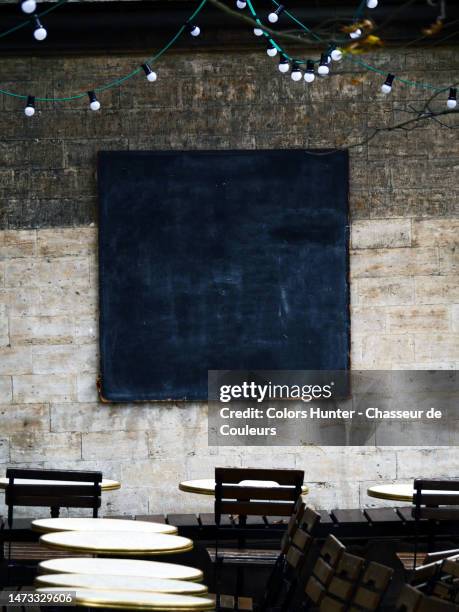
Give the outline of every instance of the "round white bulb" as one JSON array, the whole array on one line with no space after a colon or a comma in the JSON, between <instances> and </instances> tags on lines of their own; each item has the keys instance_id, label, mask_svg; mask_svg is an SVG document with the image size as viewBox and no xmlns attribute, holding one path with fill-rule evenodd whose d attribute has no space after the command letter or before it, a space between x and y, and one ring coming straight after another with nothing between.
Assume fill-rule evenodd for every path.
<instances>
[{"instance_id":1,"label":"round white bulb","mask_svg":"<svg viewBox=\"0 0 459 612\"><path fill-rule=\"evenodd\" d=\"M153 71L149 73L148 74L146 77L149 82L153 82L157 80L157 73Z\"/></svg>"},{"instance_id":2,"label":"round white bulb","mask_svg":"<svg viewBox=\"0 0 459 612\"><path fill-rule=\"evenodd\" d=\"M263 35L263 30L259 28L254 28L253 33L254 31L254 35L258 37Z\"/></svg>"},{"instance_id":3,"label":"round white bulb","mask_svg":"<svg viewBox=\"0 0 459 612\"><path fill-rule=\"evenodd\" d=\"M33 13L36 9L36 1L34 0L26 0L21 3L21 7L22 11L28 14L29 14Z\"/></svg>"},{"instance_id":4,"label":"round white bulb","mask_svg":"<svg viewBox=\"0 0 459 612\"><path fill-rule=\"evenodd\" d=\"M315 79L315 74L312 72L305 72L304 76L304 80L308 83L312 83Z\"/></svg>"},{"instance_id":5,"label":"round white bulb","mask_svg":"<svg viewBox=\"0 0 459 612\"><path fill-rule=\"evenodd\" d=\"M334 61L341 61L343 56L343 54L341 50L337 48L338 49L334 49L331 53L331 59Z\"/></svg>"},{"instance_id":6,"label":"round white bulb","mask_svg":"<svg viewBox=\"0 0 459 612\"><path fill-rule=\"evenodd\" d=\"M381 86L381 89L382 93L387 94L391 92L392 88L391 86L385 83Z\"/></svg>"},{"instance_id":7,"label":"round white bulb","mask_svg":"<svg viewBox=\"0 0 459 612\"><path fill-rule=\"evenodd\" d=\"M196 37L200 35L201 31L199 27L200 26L194 26L192 30L191 31L191 35L194 37Z\"/></svg>"},{"instance_id":8,"label":"round white bulb","mask_svg":"<svg viewBox=\"0 0 459 612\"><path fill-rule=\"evenodd\" d=\"M326 65L320 65L318 68L318 74L322 76L325 76L329 74L330 70L328 66Z\"/></svg>"},{"instance_id":9,"label":"round white bulb","mask_svg":"<svg viewBox=\"0 0 459 612\"><path fill-rule=\"evenodd\" d=\"M369 9L373 9L377 7L378 5L378 0L367 0L366 4Z\"/></svg>"},{"instance_id":10,"label":"round white bulb","mask_svg":"<svg viewBox=\"0 0 459 612\"><path fill-rule=\"evenodd\" d=\"M90 102L90 109L94 111L98 111L99 110L101 106L99 101L98 100L94 100Z\"/></svg>"},{"instance_id":11,"label":"round white bulb","mask_svg":"<svg viewBox=\"0 0 459 612\"><path fill-rule=\"evenodd\" d=\"M270 47L267 49L267 53L269 57L274 57L276 56L278 51L277 50L275 47Z\"/></svg>"},{"instance_id":12,"label":"round white bulb","mask_svg":"<svg viewBox=\"0 0 459 612\"><path fill-rule=\"evenodd\" d=\"M285 62L286 63L280 63L278 67L280 72L283 73L287 73L289 70L289 63Z\"/></svg>"},{"instance_id":13,"label":"round white bulb","mask_svg":"<svg viewBox=\"0 0 459 612\"><path fill-rule=\"evenodd\" d=\"M27 117L32 117L35 113L35 108L31 106L27 106L26 108L25 106L24 112Z\"/></svg>"},{"instance_id":14,"label":"round white bulb","mask_svg":"<svg viewBox=\"0 0 459 612\"><path fill-rule=\"evenodd\" d=\"M237 0L236 4L237 8L241 10L246 8L247 4L245 1L241 0Z\"/></svg>"},{"instance_id":15,"label":"round white bulb","mask_svg":"<svg viewBox=\"0 0 459 612\"><path fill-rule=\"evenodd\" d=\"M361 29L359 28L357 28L357 29L351 32L350 33L350 38L353 39L357 39L361 37L362 33Z\"/></svg>"},{"instance_id":16,"label":"round white bulb","mask_svg":"<svg viewBox=\"0 0 459 612\"><path fill-rule=\"evenodd\" d=\"M47 35L47 32L45 28L41 26L35 29L33 34L35 39L38 41L42 41L46 39Z\"/></svg>"},{"instance_id":17,"label":"round white bulb","mask_svg":"<svg viewBox=\"0 0 459 612\"><path fill-rule=\"evenodd\" d=\"M296 81L300 81L302 77L302 74L300 70L297 69L292 71L291 76L292 80L298 82Z\"/></svg>"},{"instance_id":18,"label":"round white bulb","mask_svg":"<svg viewBox=\"0 0 459 612\"><path fill-rule=\"evenodd\" d=\"M268 19L270 22L271 23L277 23L279 19L279 16L274 12L273 12L268 15Z\"/></svg>"},{"instance_id":19,"label":"round white bulb","mask_svg":"<svg viewBox=\"0 0 459 612\"><path fill-rule=\"evenodd\" d=\"M455 99L448 99L447 102L447 108L451 110L455 109L457 105L457 100Z\"/></svg>"}]
</instances>

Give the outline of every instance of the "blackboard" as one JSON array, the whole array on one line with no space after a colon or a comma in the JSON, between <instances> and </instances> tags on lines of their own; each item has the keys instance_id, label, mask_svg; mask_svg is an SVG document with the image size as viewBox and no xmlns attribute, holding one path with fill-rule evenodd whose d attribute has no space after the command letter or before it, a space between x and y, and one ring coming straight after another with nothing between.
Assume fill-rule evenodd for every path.
<instances>
[{"instance_id":1,"label":"blackboard","mask_svg":"<svg viewBox=\"0 0 459 612\"><path fill-rule=\"evenodd\" d=\"M349 363L350 330L348 268L348 156L346 151L262 150L236 151L100 152L98 160L101 395L109 401L174 400L207 400L207 370L348 369Z\"/></svg>"}]
</instances>

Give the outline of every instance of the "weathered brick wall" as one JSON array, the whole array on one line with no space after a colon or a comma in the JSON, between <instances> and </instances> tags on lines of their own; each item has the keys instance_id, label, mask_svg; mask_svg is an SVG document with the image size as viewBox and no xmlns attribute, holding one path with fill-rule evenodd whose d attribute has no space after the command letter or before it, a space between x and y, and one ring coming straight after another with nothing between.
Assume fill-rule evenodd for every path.
<instances>
[{"instance_id":1,"label":"weathered brick wall","mask_svg":"<svg viewBox=\"0 0 459 612\"><path fill-rule=\"evenodd\" d=\"M318 83L309 89L280 77L263 54L225 54L212 55L168 55L158 68L159 80L153 85L140 78L101 97L103 109L99 114L86 111L86 100L56 107L49 104L32 120L25 118L15 100L0 99L1 156L0 161L0 432L0 471L9 464L104 470L104 475L122 480L124 490L104 495L108 511L118 513L193 510L210 507L210 501L176 490L181 479L211 476L214 465L243 465L305 468L313 502L321 507L351 507L371 503L364 491L372 482L410 479L418 475L457 475L459 455L456 449L300 448L207 448L206 405L105 405L98 403L95 382L97 374L97 274L95 213L96 201L95 154L98 149L242 148L335 147L364 138L373 126L402 118L407 105L426 98L428 92L396 86L388 99L378 94L380 78L350 73L348 63L339 68L347 74ZM351 148L351 227L352 361L355 368L457 368L459 364L458 199L459 152L456 132L427 121L417 131L385 133L364 146ZM13 90L56 94L101 82L126 72L139 58L29 59L6 59L0 66L1 83ZM415 79L442 84L459 81L459 62L450 49L384 54L374 61Z\"/></svg>"}]
</instances>

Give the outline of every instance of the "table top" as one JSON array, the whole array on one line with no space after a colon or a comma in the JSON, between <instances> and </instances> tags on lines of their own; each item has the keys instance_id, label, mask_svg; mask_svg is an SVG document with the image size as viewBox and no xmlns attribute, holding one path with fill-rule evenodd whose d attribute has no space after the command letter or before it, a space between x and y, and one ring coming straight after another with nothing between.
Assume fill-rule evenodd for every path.
<instances>
[{"instance_id":1,"label":"table top","mask_svg":"<svg viewBox=\"0 0 459 612\"><path fill-rule=\"evenodd\" d=\"M38 567L39 573L102 574L150 578L185 580L198 582L203 580L203 574L201 570L195 568L173 563L132 559L100 558L76 557L66 557L46 560L39 563Z\"/></svg>"},{"instance_id":2,"label":"table top","mask_svg":"<svg viewBox=\"0 0 459 612\"><path fill-rule=\"evenodd\" d=\"M215 610L215 604L213 600L202 597L198 597L174 594L159 593L136 591L109 591L85 589L78 589L74 592L76 597L75 602L76 606L100 608L100 607L107 608L144 610L171 611L196 611ZM47 587L49 588L38 588L37 592L45 593L62 592L62 588Z\"/></svg>"},{"instance_id":3,"label":"table top","mask_svg":"<svg viewBox=\"0 0 459 612\"><path fill-rule=\"evenodd\" d=\"M206 586L196 582L146 577L97 574L73 574L66 573L62 574L44 574L36 577L35 582L36 587L60 587L67 590L72 590L71 587L79 589L86 588L90 589L116 591L137 591L171 593L189 595L201 595L206 594L208 590Z\"/></svg>"},{"instance_id":4,"label":"table top","mask_svg":"<svg viewBox=\"0 0 459 612\"><path fill-rule=\"evenodd\" d=\"M52 480L23 479L15 478L14 482L17 484L26 485L44 485L67 486L73 485L84 486L92 486L92 484L87 482L68 481ZM119 481L108 479L103 479L101 485L101 491L110 491L120 489L121 485ZM9 481L6 477L0 477L0 489L5 489Z\"/></svg>"},{"instance_id":5,"label":"table top","mask_svg":"<svg viewBox=\"0 0 459 612\"><path fill-rule=\"evenodd\" d=\"M180 536L152 533L120 531L110 532L67 531L44 534L40 538L40 544L50 548L85 553L129 556L133 555L148 556L162 554L169 554L188 551L193 548L193 542L189 539Z\"/></svg>"},{"instance_id":6,"label":"table top","mask_svg":"<svg viewBox=\"0 0 459 612\"><path fill-rule=\"evenodd\" d=\"M395 501L412 502L414 493L413 484L384 484L368 487L367 494L371 497L382 499ZM431 491L434 493L445 495L457 495L457 491Z\"/></svg>"},{"instance_id":7,"label":"table top","mask_svg":"<svg viewBox=\"0 0 459 612\"><path fill-rule=\"evenodd\" d=\"M100 532L113 531L154 533L173 534L177 533L177 528L171 525L145 521L102 518L50 518L34 520L31 524L33 530L42 533L46 533L66 531L75 531Z\"/></svg>"},{"instance_id":8,"label":"table top","mask_svg":"<svg viewBox=\"0 0 459 612\"><path fill-rule=\"evenodd\" d=\"M215 479L198 479L196 480L190 480L179 483L179 488L181 491L194 493L198 494L214 496L215 492ZM276 487L281 485L273 481L259 481L245 480L238 483L242 486L271 487ZM308 486L304 485L302 487L302 494L305 495L309 492Z\"/></svg>"}]
</instances>

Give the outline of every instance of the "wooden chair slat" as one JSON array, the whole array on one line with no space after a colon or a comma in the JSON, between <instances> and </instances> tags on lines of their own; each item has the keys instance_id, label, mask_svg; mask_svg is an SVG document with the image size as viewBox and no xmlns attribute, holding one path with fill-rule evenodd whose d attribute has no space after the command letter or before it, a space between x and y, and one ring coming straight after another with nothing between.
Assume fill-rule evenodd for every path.
<instances>
[{"instance_id":1,"label":"wooden chair slat","mask_svg":"<svg viewBox=\"0 0 459 612\"><path fill-rule=\"evenodd\" d=\"M320 612L345 612L347 609L347 605L342 602L338 601L327 595L322 600L319 608Z\"/></svg>"},{"instance_id":2,"label":"wooden chair slat","mask_svg":"<svg viewBox=\"0 0 459 612\"><path fill-rule=\"evenodd\" d=\"M102 472L96 471L55 470L35 469L7 468L6 473L7 478L50 480L76 481L102 483Z\"/></svg>"},{"instance_id":3,"label":"wooden chair slat","mask_svg":"<svg viewBox=\"0 0 459 612\"><path fill-rule=\"evenodd\" d=\"M188 526L197 527L198 525L198 517L194 514L167 514L167 523L174 526L179 527L190 527Z\"/></svg>"},{"instance_id":4,"label":"wooden chair slat","mask_svg":"<svg viewBox=\"0 0 459 612\"><path fill-rule=\"evenodd\" d=\"M167 523L166 522L166 517L163 515L157 514L159 515L136 515L135 519L140 521L153 522L163 524Z\"/></svg>"},{"instance_id":5,"label":"wooden chair slat","mask_svg":"<svg viewBox=\"0 0 459 612\"><path fill-rule=\"evenodd\" d=\"M400 515L396 512L394 508L369 508L364 510L364 513L369 521L373 524L377 525L383 523L400 523L401 519Z\"/></svg>"},{"instance_id":6,"label":"wooden chair slat","mask_svg":"<svg viewBox=\"0 0 459 612\"><path fill-rule=\"evenodd\" d=\"M293 503L275 502L249 502L227 501L221 501L219 505L220 513L225 514L252 516L256 515L258 516L269 515L274 512L277 515L290 516L293 509Z\"/></svg>"},{"instance_id":7,"label":"wooden chair slat","mask_svg":"<svg viewBox=\"0 0 459 612\"><path fill-rule=\"evenodd\" d=\"M295 502L298 497L297 489L293 487L284 488L278 487L265 487L229 485L222 485L220 489L220 495L223 500L234 499L242 501L255 500L278 500Z\"/></svg>"},{"instance_id":8,"label":"wooden chair slat","mask_svg":"<svg viewBox=\"0 0 459 612\"><path fill-rule=\"evenodd\" d=\"M459 479L425 479L419 478L414 480L414 490L444 490L459 491Z\"/></svg>"}]
</instances>

